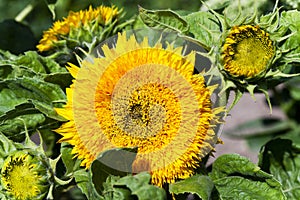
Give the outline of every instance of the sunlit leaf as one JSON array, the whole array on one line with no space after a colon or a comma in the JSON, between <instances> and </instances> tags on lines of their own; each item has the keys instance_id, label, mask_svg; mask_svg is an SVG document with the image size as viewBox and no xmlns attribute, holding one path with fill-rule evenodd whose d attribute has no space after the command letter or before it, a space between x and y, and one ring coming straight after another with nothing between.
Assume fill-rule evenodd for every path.
<instances>
[{"instance_id":1,"label":"sunlit leaf","mask_svg":"<svg viewBox=\"0 0 300 200\"><path fill-rule=\"evenodd\" d=\"M152 27L164 29L168 29L176 31L181 33L185 33L187 32L189 28L187 22L180 16L175 12L171 10L148 10L141 7L139 7L139 13L142 20L147 26Z\"/></svg>"},{"instance_id":2,"label":"sunlit leaf","mask_svg":"<svg viewBox=\"0 0 300 200\"><path fill-rule=\"evenodd\" d=\"M281 185L272 175L267 173L263 171L256 165L246 158L241 156L237 154L226 154L217 158L213 164L212 171L210 176L219 194L221 199L237 199L241 200L252 199L264 199L268 200L277 199L286 199L283 193Z\"/></svg>"},{"instance_id":3,"label":"sunlit leaf","mask_svg":"<svg viewBox=\"0 0 300 200\"><path fill-rule=\"evenodd\" d=\"M180 181L170 184L169 189L170 192L175 194L179 194L188 193L196 194L203 200L210 200L211 198L211 194L214 187L214 185L212 181L209 176L206 176L198 174L184 180Z\"/></svg>"}]
</instances>

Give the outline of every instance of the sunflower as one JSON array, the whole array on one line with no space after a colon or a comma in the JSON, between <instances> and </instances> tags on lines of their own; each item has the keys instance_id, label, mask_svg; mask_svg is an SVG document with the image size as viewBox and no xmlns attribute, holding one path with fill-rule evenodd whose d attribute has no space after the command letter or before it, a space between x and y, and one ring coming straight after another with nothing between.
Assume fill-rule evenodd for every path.
<instances>
[{"instance_id":1,"label":"sunflower","mask_svg":"<svg viewBox=\"0 0 300 200\"><path fill-rule=\"evenodd\" d=\"M33 153L26 150L22 150L20 151L16 151L6 158L3 164L1 171L1 181L4 188L8 196L12 198L17 200L36 199L42 199L47 193L50 186L47 167L41 158Z\"/></svg>"},{"instance_id":2,"label":"sunflower","mask_svg":"<svg viewBox=\"0 0 300 200\"><path fill-rule=\"evenodd\" d=\"M246 79L254 78L266 72L269 66L271 60L275 53L275 48L271 39L270 38L268 33L261 29L260 29L258 25L254 26L250 25L233 26L226 38L224 44L222 47L222 57L224 64L224 68L228 75L234 77L242 77Z\"/></svg>"},{"instance_id":3,"label":"sunflower","mask_svg":"<svg viewBox=\"0 0 300 200\"><path fill-rule=\"evenodd\" d=\"M88 168L97 157L106 150L118 147L138 147L138 152L132 167L132 172L137 173L143 171L149 171L152 175L152 183L161 186L166 183L170 183L178 179L184 179L194 174L194 169L198 167L202 157L212 150L217 138L213 127L219 123L219 113L224 112L222 107L213 108L210 98L216 86L207 86L203 74L194 74L195 51L185 56L181 55L184 49L182 46L176 48L169 44L164 49L160 39L154 46L149 46L147 36L139 43L133 35L127 39L126 33L119 34L113 49L104 44L99 52L104 52L101 57L83 60L80 68L72 64L67 67L75 79L73 84L67 90L67 104L62 108L56 108L58 114L69 120L55 131L62 135L60 142L67 142L75 146L71 152L82 159L81 165Z\"/></svg>"},{"instance_id":4,"label":"sunflower","mask_svg":"<svg viewBox=\"0 0 300 200\"><path fill-rule=\"evenodd\" d=\"M264 94L269 105L271 113L272 111L268 90L283 82L285 77L293 76L297 74L290 74L290 63L294 62L298 62L297 59L292 60L286 58L287 52L294 50L291 48L287 48L286 41L292 34L288 31L289 27L283 21L283 17L279 15L279 10L275 6L274 11L266 15L257 16L256 13L251 15L247 15L243 18L240 16L235 19L231 19L212 11L219 20L223 31L220 38L220 43L216 45L212 48L211 53L208 57L218 66L223 78L223 90L229 95L230 90L235 92L235 97L228 111L235 105L242 96L244 92L249 92L254 99L254 93L259 92Z\"/></svg>"},{"instance_id":5,"label":"sunflower","mask_svg":"<svg viewBox=\"0 0 300 200\"><path fill-rule=\"evenodd\" d=\"M44 32L42 38L36 48L41 52L47 52L48 54L52 54L56 53L60 55L59 59L66 59L66 55L62 56L63 53L68 54L74 51L75 47L90 48L98 43L118 30L119 24L122 28L125 25L119 23L119 19L122 18L122 10L114 6L109 7L105 6L100 6L96 8L92 8L91 5L88 10L81 10L77 12L73 12L71 11L67 17L63 18L63 20L54 22L52 27Z\"/></svg>"}]
</instances>

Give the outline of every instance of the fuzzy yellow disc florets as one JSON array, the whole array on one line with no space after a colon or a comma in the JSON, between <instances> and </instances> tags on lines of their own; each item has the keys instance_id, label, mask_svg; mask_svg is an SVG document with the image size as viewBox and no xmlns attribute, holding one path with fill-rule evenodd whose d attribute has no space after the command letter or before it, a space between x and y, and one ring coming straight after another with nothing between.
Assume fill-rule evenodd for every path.
<instances>
[{"instance_id":1,"label":"fuzzy yellow disc florets","mask_svg":"<svg viewBox=\"0 0 300 200\"><path fill-rule=\"evenodd\" d=\"M47 170L43 163L35 156L26 151L18 151L12 155L7 158L4 162L1 172L2 179L1 177L2 184L8 195L13 198L19 200L38 199L42 199L49 186L49 183Z\"/></svg>"},{"instance_id":2,"label":"fuzzy yellow disc florets","mask_svg":"<svg viewBox=\"0 0 300 200\"><path fill-rule=\"evenodd\" d=\"M268 33L261 29L257 26L247 25L240 26L236 26L232 27L222 47L222 58L224 69L230 76L246 78L247 79L257 77L261 74L265 72L268 68L270 62L275 53L275 48L271 39L270 38Z\"/></svg>"}]
</instances>

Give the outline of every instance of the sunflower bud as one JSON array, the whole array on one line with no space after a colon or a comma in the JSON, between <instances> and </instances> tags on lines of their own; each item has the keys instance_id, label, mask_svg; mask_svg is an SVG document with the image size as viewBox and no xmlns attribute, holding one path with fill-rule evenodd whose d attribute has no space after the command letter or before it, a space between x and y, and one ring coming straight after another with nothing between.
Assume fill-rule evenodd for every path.
<instances>
[{"instance_id":1,"label":"sunflower bud","mask_svg":"<svg viewBox=\"0 0 300 200\"><path fill-rule=\"evenodd\" d=\"M110 36L124 26L120 20L123 16L121 8L121 10L114 6L109 7L105 6L100 6L94 9L91 7L87 10L83 10L76 12L70 12L68 16L62 20L54 22L51 28L44 32L42 38L36 48L41 52L45 52L49 55L54 55L54 58L61 63L65 63L71 60L73 56L73 51L78 47L82 48L89 51L96 45L104 39Z\"/></svg>"},{"instance_id":2,"label":"sunflower bud","mask_svg":"<svg viewBox=\"0 0 300 200\"><path fill-rule=\"evenodd\" d=\"M271 39L270 38L268 33L261 29L258 25L254 26L250 25L241 25L232 27L223 45L221 54L224 70L228 75L233 78L238 77L248 79L258 78L263 76L265 74L269 67L270 62L275 53L275 48Z\"/></svg>"},{"instance_id":3,"label":"sunflower bud","mask_svg":"<svg viewBox=\"0 0 300 200\"><path fill-rule=\"evenodd\" d=\"M51 184L51 177L52 177L48 163L44 160L47 160L40 154L30 150L12 151L11 155L6 158L3 164L1 171L1 182L4 190L9 198L18 200L37 199L35 200L43 199L48 192L49 188Z\"/></svg>"}]
</instances>

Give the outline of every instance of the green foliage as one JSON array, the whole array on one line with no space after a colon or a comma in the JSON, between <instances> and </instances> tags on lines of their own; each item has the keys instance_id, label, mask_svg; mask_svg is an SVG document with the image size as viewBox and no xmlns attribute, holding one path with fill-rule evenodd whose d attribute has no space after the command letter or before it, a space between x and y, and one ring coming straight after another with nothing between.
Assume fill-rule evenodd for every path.
<instances>
[{"instance_id":1,"label":"green foliage","mask_svg":"<svg viewBox=\"0 0 300 200\"><path fill-rule=\"evenodd\" d=\"M125 176L130 173L132 168L132 164L136 156L137 150L137 148L130 149L128 148L117 148L115 149L108 150L99 155L99 156L92 164L91 169L92 177L92 181L97 191L99 192L103 190L103 184L107 178L107 177L111 175L120 176Z\"/></svg>"},{"instance_id":2,"label":"green foliage","mask_svg":"<svg viewBox=\"0 0 300 200\"><path fill-rule=\"evenodd\" d=\"M262 170L266 171L270 173L282 184L282 188L285 195L288 199L300 199L300 183L299 179L300 167L300 158L299 154L300 152L300 148L294 146L292 140L278 138L270 141L261 148L259 164L261 166Z\"/></svg>"},{"instance_id":3,"label":"green foliage","mask_svg":"<svg viewBox=\"0 0 300 200\"><path fill-rule=\"evenodd\" d=\"M52 189L56 198L100 200L162 199L187 199L192 196L202 200L221 199L271 199L300 199L300 184L299 180L300 166L300 133L299 129L300 89L299 68L300 15L298 10L287 10L291 8L299 8L297 1L280 0L278 6L286 6L273 12L274 2L266 1L241 1L241 5L227 1L206 1L202 6L199 0L189 4L182 0L170 1L129 0L113 2L127 13L116 26L115 22L106 27L89 27L83 30L70 32L70 38L63 38L57 45L60 49L53 54L46 55L36 51L36 45L43 32L52 26L53 21L67 16L70 10L76 11L103 4L111 5L111 2L90 0L85 1L71 0L25 0L5 0L0 2L0 33L1 37L0 44L0 167L8 154L30 143L29 147L42 152L51 165L53 174L57 175L52 181L55 186L50 186L48 198L52 199ZM247 89L251 94L265 92L269 89L273 91L270 101L286 114L287 119L268 118L260 119L240 124L227 135L240 138L241 132L253 148L257 149L261 148L258 166L244 157L234 154L220 156L212 163L212 167L200 166L206 174L196 174L183 180L179 180L162 188L151 185L151 174L144 172L133 174L131 170L138 148L126 149L118 148L102 152L87 170L80 166L81 160L74 157L73 146L67 143L57 144L60 136L52 131L66 120L56 113L55 108L62 107L66 100L65 89L72 84L72 77L63 65L68 61L76 62L74 52L81 56L81 52L75 49L79 46L90 51L103 40L130 27L150 27L178 33L178 38L183 38L201 45L208 53L198 53L211 59L212 66L211 75L221 77L227 85L222 86L223 91L235 90L236 94L234 105ZM249 81L240 81L235 85L219 73L220 50L230 26L244 24L258 24L272 33L271 38L276 44L277 52L272 61L273 65L266 75L273 78L266 81L265 77ZM41 146L37 147L28 137L27 133L32 135L38 132L41 136ZM137 34L160 38L147 28ZM8 199L4 192L0 184L0 199ZM280 83L285 83L280 87L274 87ZM256 86L260 84L262 86L260 90ZM256 15L252 15L256 8ZM57 156L55 160L49 159ZM46 153L42 147L44 144Z\"/></svg>"},{"instance_id":4,"label":"green foliage","mask_svg":"<svg viewBox=\"0 0 300 200\"><path fill-rule=\"evenodd\" d=\"M165 28L177 31L181 33L185 33L188 31L189 27L186 21L182 18L175 12L171 10L157 10L155 11L147 10L139 6L139 10L140 16L143 21L147 26L151 27L160 28L164 29Z\"/></svg>"},{"instance_id":5,"label":"green foliage","mask_svg":"<svg viewBox=\"0 0 300 200\"><path fill-rule=\"evenodd\" d=\"M0 111L0 131L15 141L20 141L24 140L26 128L30 133L34 133L37 130L52 129L58 126L58 122L65 120L55 112L54 107L59 107L65 100L65 94L63 90L64 85L62 86L49 82L44 81L49 79L50 74L55 81L55 76L61 75L62 73L66 73L66 69L59 66L56 62L49 58L42 57L33 51L28 51L23 55L17 56L13 55L8 52L1 51L0 72L0 98L1 102ZM65 82L69 81L65 78Z\"/></svg>"},{"instance_id":6,"label":"green foliage","mask_svg":"<svg viewBox=\"0 0 300 200\"><path fill-rule=\"evenodd\" d=\"M212 171L210 176L219 194L221 199L264 199L268 200L277 199L286 199L286 198L282 190L281 184L271 175L261 170L259 167L252 163L246 158L236 154L227 154L229 155L224 155L217 158L213 165Z\"/></svg>"},{"instance_id":7,"label":"green foliage","mask_svg":"<svg viewBox=\"0 0 300 200\"><path fill-rule=\"evenodd\" d=\"M195 194L200 198L203 200L208 200L212 198L212 193L214 188L214 184L210 177L198 174L184 180L179 181L172 184L170 184L169 189L170 192L176 194L181 194L188 193Z\"/></svg>"},{"instance_id":8,"label":"green foliage","mask_svg":"<svg viewBox=\"0 0 300 200\"><path fill-rule=\"evenodd\" d=\"M149 184L151 176L147 173L143 172L133 176L126 176L121 178L113 176L109 176L104 184L104 188L103 192L105 200L128 200L136 198L138 199L149 200L155 199L159 200L163 200L166 199L166 194L164 190L163 189L156 186L152 185Z\"/></svg>"}]
</instances>

